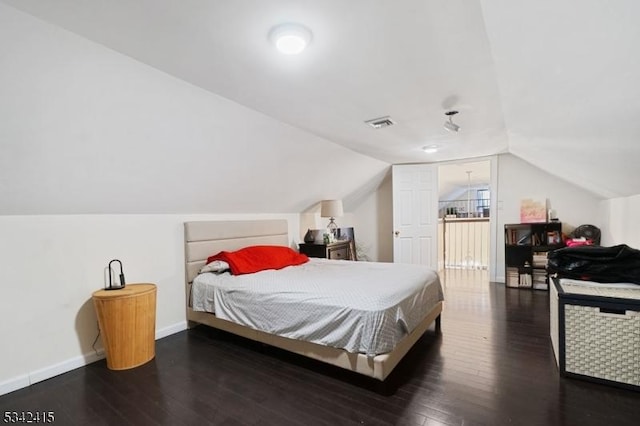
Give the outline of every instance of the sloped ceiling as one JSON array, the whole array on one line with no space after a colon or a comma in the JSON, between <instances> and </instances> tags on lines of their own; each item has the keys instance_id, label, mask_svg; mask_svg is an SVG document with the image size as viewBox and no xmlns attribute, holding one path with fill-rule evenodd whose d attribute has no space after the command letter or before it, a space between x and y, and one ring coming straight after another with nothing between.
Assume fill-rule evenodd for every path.
<instances>
[{"instance_id":1,"label":"sloped ceiling","mask_svg":"<svg viewBox=\"0 0 640 426\"><path fill-rule=\"evenodd\" d=\"M488 36L495 64L504 120L506 124L510 152L546 170L608 198L640 194L640 119L640 54L640 2L629 0L598 1L590 0L516 2L505 0L487 0L482 2Z\"/></svg>"},{"instance_id":2,"label":"sloped ceiling","mask_svg":"<svg viewBox=\"0 0 640 426\"><path fill-rule=\"evenodd\" d=\"M101 44L176 77L310 133L386 163L428 162L477 157L509 151L545 170L607 198L640 193L640 168L635 164L640 158L640 82L640 56L636 53L640 44L640 2L629 0L585 0L518 2L503 0L301 1L254 1L90 0L1 0L7 4ZM269 29L283 22L301 22L313 31L313 41L303 55L287 57L278 54L268 40ZM445 110L460 110L455 120L463 129L453 135L442 128ZM398 124L377 131L363 124L364 120L390 115ZM434 144L440 147L438 154L426 155L420 147Z\"/></svg>"},{"instance_id":3,"label":"sloped ceiling","mask_svg":"<svg viewBox=\"0 0 640 426\"><path fill-rule=\"evenodd\" d=\"M438 167L439 197L439 201L449 200L453 200L470 189L486 188L490 187L491 178L490 163L488 159L481 161L468 161L461 163L449 163Z\"/></svg>"},{"instance_id":4,"label":"sloped ceiling","mask_svg":"<svg viewBox=\"0 0 640 426\"><path fill-rule=\"evenodd\" d=\"M183 81L100 45L0 3L0 179L0 215L64 214L291 213L314 210L321 199L343 198L347 212L365 187L372 192L384 177L388 163L363 155Z\"/></svg>"}]
</instances>

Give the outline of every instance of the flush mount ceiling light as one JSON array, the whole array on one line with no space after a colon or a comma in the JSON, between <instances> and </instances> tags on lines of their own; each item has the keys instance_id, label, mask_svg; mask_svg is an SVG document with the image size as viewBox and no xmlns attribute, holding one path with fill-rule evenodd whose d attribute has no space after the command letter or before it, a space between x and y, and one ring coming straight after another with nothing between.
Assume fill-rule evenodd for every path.
<instances>
[{"instance_id":1,"label":"flush mount ceiling light","mask_svg":"<svg viewBox=\"0 0 640 426\"><path fill-rule=\"evenodd\" d=\"M305 27L298 24L288 23L275 26L270 32L269 37L271 41L281 53L288 55L293 55L301 53L309 43L311 39L311 31Z\"/></svg>"},{"instance_id":2,"label":"flush mount ceiling light","mask_svg":"<svg viewBox=\"0 0 640 426\"><path fill-rule=\"evenodd\" d=\"M438 145L428 145L428 146L421 147L423 151L428 154L432 154L438 152Z\"/></svg>"},{"instance_id":3,"label":"flush mount ceiling light","mask_svg":"<svg viewBox=\"0 0 640 426\"><path fill-rule=\"evenodd\" d=\"M449 111L445 112L445 115L448 116L448 120L444 122L444 128L449 131L456 132L460 131L460 126L454 123L453 124L452 117L457 114L458 114L458 111L452 110L453 111Z\"/></svg>"}]
</instances>

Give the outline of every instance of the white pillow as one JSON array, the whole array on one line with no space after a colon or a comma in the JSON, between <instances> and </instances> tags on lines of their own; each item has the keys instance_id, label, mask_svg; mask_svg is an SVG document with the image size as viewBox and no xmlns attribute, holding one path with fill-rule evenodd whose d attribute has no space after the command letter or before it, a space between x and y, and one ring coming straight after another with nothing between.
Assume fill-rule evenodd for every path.
<instances>
[{"instance_id":1,"label":"white pillow","mask_svg":"<svg viewBox=\"0 0 640 426\"><path fill-rule=\"evenodd\" d=\"M230 269L230 267L228 263L224 261L219 260L215 260L208 264L207 264L201 268L200 273L204 273L211 272L217 273L224 272Z\"/></svg>"}]
</instances>

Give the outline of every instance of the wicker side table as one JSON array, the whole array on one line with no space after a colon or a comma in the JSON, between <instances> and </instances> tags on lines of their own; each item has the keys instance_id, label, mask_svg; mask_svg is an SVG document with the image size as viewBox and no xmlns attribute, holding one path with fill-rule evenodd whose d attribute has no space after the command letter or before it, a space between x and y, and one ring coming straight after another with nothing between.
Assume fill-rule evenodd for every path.
<instances>
[{"instance_id":1,"label":"wicker side table","mask_svg":"<svg viewBox=\"0 0 640 426\"><path fill-rule=\"evenodd\" d=\"M125 288L116 290L101 290L94 292L92 297L107 358L107 367L112 370L122 370L137 367L153 359L155 355L156 284L144 283L139 284L127 284Z\"/></svg>"}]
</instances>

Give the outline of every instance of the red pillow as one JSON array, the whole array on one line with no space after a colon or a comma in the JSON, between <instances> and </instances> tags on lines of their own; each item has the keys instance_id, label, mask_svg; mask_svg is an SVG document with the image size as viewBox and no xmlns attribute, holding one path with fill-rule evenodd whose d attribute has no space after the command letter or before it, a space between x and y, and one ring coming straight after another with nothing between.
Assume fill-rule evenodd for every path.
<instances>
[{"instance_id":1,"label":"red pillow","mask_svg":"<svg viewBox=\"0 0 640 426\"><path fill-rule=\"evenodd\" d=\"M271 246L261 245L259 246L251 246L232 252L222 251L215 255L211 256L207 259L207 263L217 260L226 261L230 266L231 273L234 275L247 274L269 269L281 269L288 266L299 265L305 263L309 260L307 256L299 253L289 247L281 246Z\"/></svg>"}]
</instances>

